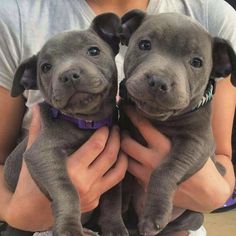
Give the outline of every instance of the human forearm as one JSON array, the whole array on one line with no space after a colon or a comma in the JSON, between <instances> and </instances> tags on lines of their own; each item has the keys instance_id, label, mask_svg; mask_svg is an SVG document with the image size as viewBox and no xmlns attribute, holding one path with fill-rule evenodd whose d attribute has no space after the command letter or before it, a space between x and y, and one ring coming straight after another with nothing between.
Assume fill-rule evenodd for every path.
<instances>
[{"instance_id":1,"label":"human forearm","mask_svg":"<svg viewBox=\"0 0 236 236\"><path fill-rule=\"evenodd\" d=\"M214 163L209 159L203 167L203 168L179 186L176 192L174 200L174 205L179 207L193 210L203 212L208 212L222 206L229 197L233 190L235 180L234 175L233 167L231 161L229 157L221 155L217 155L216 160L220 162L224 166L227 171L223 178L216 168Z\"/></svg>"},{"instance_id":2,"label":"human forearm","mask_svg":"<svg viewBox=\"0 0 236 236\"><path fill-rule=\"evenodd\" d=\"M0 165L0 194L1 192L0 199L0 219L1 221L5 221L6 219L7 205L8 207L12 194L6 187L5 182L4 184L4 179L3 170L4 170L2 165Z\"/></svg>"},{"instance_id":3,"label":"human forearm","mask_svg":"<svg viewBox=\"0 0 236 236\"><path fill-rule=\"evenodd\" d=\"M24 104L25 100L22 95L17 98L12 98L9 91L6 89L0 86L0 114L5 114L0 117L0 164L3 164L5 161L10 152L12 151L16 144L21 129L22 121L23 117L25 113L25 106Z\"/></svg>"}]
</instances>

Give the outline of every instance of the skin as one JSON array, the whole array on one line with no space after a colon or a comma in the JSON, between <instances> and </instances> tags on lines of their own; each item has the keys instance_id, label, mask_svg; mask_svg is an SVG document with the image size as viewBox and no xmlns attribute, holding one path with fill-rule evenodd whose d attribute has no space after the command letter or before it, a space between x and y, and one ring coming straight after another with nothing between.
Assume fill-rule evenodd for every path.
<instances>
[{"instance_id":1,"label":"skin","mask_svg":"<svg viewBox=\"0 0 236 236\"><path fill-rule=\"evenodd\" d=\"M171 147L170 141L157 130L153 129L151 125L146 121L137 116L134 111L127 109L127 113L134 124L139 130L148 143L148 147L144 147L132 140L127 133L122 133L121 143L119 131L116 127L109 133L107 128L101 128L78 150L68 158L67 163L68 172L81 197L81 207L83 212L91 210L97 206L101 194L109 189L117 183L123 178L126 169L137 177L142 186L146 187L152 170L156 167L169 151ZM226 169L226 174L224 177L220 176L212 161L209 159L202 169L186 181L181 184L178 189L175 196L174 203L176 206L199 211L210 211L223 205L232 192L234 185L234 176L233 167L231 161L231 135L234 111L236 103L236 89L232 87L228 78L217 83L217 87L213 102L213 112L212 123L214 134L216 141L216 158ZM3 166L0 166L0 190L1 194L0 203L0 219L8 222L12 225L27 230L44 230L50 227L53 221L49 203L45 196L41 193L31 178L24 163L23 164L20 178L15 194L9 192L4 184L3 177ZM20 128L25 109L23 97L11 98L8 91L0 86L0 112L5 115L0 117L0 158L2 164L14 145ZM108 11L112 11L118 15L122 15L129 10L134 8L145 9L149 1L113 0L95 0L97 1L88 0L88 2L96 14ZM28 145L30 146L37 134L39 127L39 119L37 108L34 112L34 118L30 130L30 140ZM118 156L120 144L123 152L133 158L128 158L121 152ZM97 160L92 165L88 165L88 157L90 161ZM115 166L107 172L114 162L116 162Z\"/></svg>"}]
</instances>

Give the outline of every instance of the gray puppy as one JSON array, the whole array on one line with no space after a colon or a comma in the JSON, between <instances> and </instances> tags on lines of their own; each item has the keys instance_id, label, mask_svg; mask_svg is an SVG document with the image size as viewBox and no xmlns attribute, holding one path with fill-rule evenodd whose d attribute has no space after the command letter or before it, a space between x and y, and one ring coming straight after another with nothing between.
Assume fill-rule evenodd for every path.
<instances>
[{"instance_id":1,"label":"gray puppy","mask_svg":"<svg viewBox=\"0 0 236 236\"><path fill-rule=\"evenodd\" d=\"M119 52L119 39L117 35L120 25L120 19L112 13L107 13L96 17L87 31L69 31L58 34L49 40L43 47L38 54L23 62L16 71L12 89L12 96L19 96L26 89L40 89L45 101L40 104L41 119L42 121L40 133L31 147L25 151L27 140L26 138L8 158L5 167L5 179L12 192L15 189L20 169L20 155L24 152L23 156L31 175L44 194L51 200L53 213L55 220L53 231L53 236L76 236L83 235L79 202L79 197L68 176L64 159L76 150L91 136L95 129L105 125L111 126L115 111L117 87L117 71L114 57ZM120 215L119 210L120 206L108 206L109 211L102 211L106 214ZM121 219L121 227L125 228Z\"/></svg>"},{"instance_id":2,"label":"gray puppy","mask_svg":"<svg viewBox=\"0 0 236 236\"><path fill-rule=\"evenodd\" d=\"M172 216L173 206L173 198L177 185L200 169L204 164L209 156L214 156L215 146L210 122L211 106L210 101L214 91L214 78L219 77L224 77L232 73L231 82L236 86L236 58L233 50L229 43L221 39L211 37L205 29L188 17L175 13L165 13L154 16L148 15L136 9L122 16L122 25L123 31L122 40L128 47L124 63L125 78L121 85L120 94L124 99L123 103L133 105L141 116L146 117L153 125L170 139L172 143L172 149L161 165L153 171L148 187L147 193L141 192L133 194L134 202L140 202L136 198L145 195L144 209L137 209L139 216L139 231L141 235L153 236L159 233L163 234L172 230L195 229L201 225L203 218L199 213L186 212L177 220L166 227ZM144 140L133 126L125 117L121 124L130 131L134 138L146 145ZM135 185L129 183L129 187Z\"/></svg>"}]
</instances>

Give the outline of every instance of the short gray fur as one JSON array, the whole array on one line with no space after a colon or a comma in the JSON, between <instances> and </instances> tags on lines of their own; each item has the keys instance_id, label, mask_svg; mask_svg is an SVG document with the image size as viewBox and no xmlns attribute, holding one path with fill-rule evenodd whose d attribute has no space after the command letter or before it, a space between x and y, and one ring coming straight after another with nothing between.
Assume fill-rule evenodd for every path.
<instances>
[{"instance_id":1,"label":"short gray fur","mask_svg":"<svg viewBox=\"0 0 236 236\"><path fill-rule=\"evenodd\" d=\"M129 186L133 186L131 195L139 217L139 229L140 235L152 236L159 234L164 235L173 231L196 229L201 226L203 219L201 213L187 212L174 222L168 225L172 217L173 209L173 197L178 185L201 168L209 157L214 157L215 147L211 126L211 103L209 102L199 108L195 109L203 97L210 78L214 80L218 77L224 77L232 73L231 81L235 86L236 80L236 65L235 54L229 43L222 39L211 37L205 29L188 17L174 13L165 13L157 15L148 15L138 10L133 10L122 17L123 34L121 36L122 42L128 46L124 62L124 68L125 78L121 85L120 93L123 98L122 104L132 104L139 114L147 118L153 126L170 139L172 144L171 151L158 168L153 171L146 193L138 186L129 182ZM145 141L125 116L121 122L124 129L128 129L133 137L146 145ZM141 209L140 199L145 199L145 206ZM185 209L174 209L179 211L177 215L181 215ZM125 189L127 179L123 183Z\"/></svg>"},{"instance_id":2,"label":"short gray fur","mask_svg":"<svg viewBox=\"0 0 236 236\"><path fill-rule=\"evenodd\" d=\"M68 31L60 33L49 40L45 44L38 54L28 59L21 64L16 72L13 84L12 95L15 96L22 94L25 89L39 89L44 97L45 102L40 104L41 126L40 132L36 139L30 148L25 151L27 140L25 139L12 153L7 159L5 167L5 179L10 189L14 191L16 186L22 161L21 156L23 157L31 175L43 193L50 199L55 220L53 231L53 236L76 236L83 235L82 222L79 201L79 196L70 179L67 173L66 164L66 158L80 147L92 134L94 130L84 130L77 128L74 124L67 121L53 118L51 112L51 107L58 109L64 114L74 118L97 121L105 118L114 112L116 106L117 80L117 70L115 62L115 56L119 50L119 39L117 35L120 25L120 19L115 15L111 13L107 13L96 17L93 21L89 29L82 31ZM105 214L120 215L120 202L116 201L119 205L107 205L109 211L103 211ZM122 219L120 219L121 228L125 229ZM114 224L111 217L107 225ZM106 232L106 224L102 229ZM96 54L98 48L100 53Z\"/></svg>"}]
</instances>

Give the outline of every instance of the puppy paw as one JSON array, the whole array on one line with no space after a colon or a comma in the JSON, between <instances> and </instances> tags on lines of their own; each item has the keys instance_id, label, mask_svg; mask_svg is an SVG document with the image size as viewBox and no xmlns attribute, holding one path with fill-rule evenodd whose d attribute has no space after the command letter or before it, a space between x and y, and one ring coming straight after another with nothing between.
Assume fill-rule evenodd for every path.
<instances>
[{"instance_id":1,"label":"puppy paw","mask_svg":"<svg viewBox=\"0 0 236 236\"><path fill-rule=\"evenodd\" d=\"M54 231L53 234L53 236L83 236L84 234L78 231L66 230L67 231L62 231L58 232Z\"/></svg>"},{"instance_id":2,"label":"puppy paw","mask_svg":"<svg viewBox=\"0 0 236 236\"><path fill-rule=\"evenodd\" d=\"M155 216L146 216L139 224L139 231L140 235L145 236L154 236L161 232L164 228L167 225L168 221L167 222L162 218Z\"/></svg>"},{"instance_id":3,"label":"puppy paw","mask_svg":"<svg viewBox=\"0 0 236 236\"><path fill-rule=\"evenodd\" d=\"M53 231L53 236L81 236L85 235L83 233L83 228L78 225L73 225L69 224L71 225L66 225L56 226L54 230Z\"/></svg>"},{"instance_id":4,"label":"puppy paw","mask_svg":"<svg viewBox=\"0 0 236 236\"><path fill-rule=\"evenodd\" d=\"M99 234L98 233L86 228L83 229L84 236L99 236Z\"/></svg>"}]
</instances>

